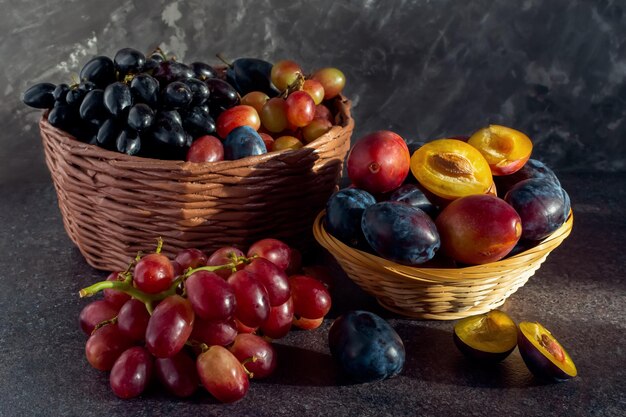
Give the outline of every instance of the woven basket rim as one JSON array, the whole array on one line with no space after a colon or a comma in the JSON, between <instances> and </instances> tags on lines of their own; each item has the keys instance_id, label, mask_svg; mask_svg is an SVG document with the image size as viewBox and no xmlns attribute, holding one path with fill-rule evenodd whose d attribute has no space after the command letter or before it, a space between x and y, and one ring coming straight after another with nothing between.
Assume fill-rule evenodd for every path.
<instances>
[{"instance_id":1,"label":"woven basket rim","mask_svg":"<svg viewBox=\"0 0 626 417\"><path fill-rule=\"evenodd\" d=\"M295 150L287 149L269 152L259 155L245 157L240 159L198 163L179 160L167 160L128 155L123 153L108 150L101 147L80 141L68 132L50 125L48 121L49 110L43 110L39 124L59 134L54 138L66 146L73 148L81 148L105 160L117 161L121 164L137 164L143 167L182 171L192 173L199 171L207 172L246 166L253 167L268 161L285 157L305 155L316 151L317 147L335 138L339 132L345 129L353 130L355 122L351 114L352 101L341 95L334 99L337 104L337 113L336 117L341 123L334 124L330 130L321 136L300 148Z\"/></svg>"},{"instance_id":2,"label":"woven basket rim","mask_svg":"<svg viewBox=\"0 0 626 417\"><path fill-rule=\"evenodd\" d=\"M343 257L350 257L361 263L367 263L371 267L385 273L392 273L399 277L423 281L425 274L430 279L451 282L458 282L472 280L466 276L460 276L455 279L438 275L443 274L448 274L452 271L458 271L460 275L464 273L482 272L491 269L505 270L518 260L525 257L539 257L543 255L535 256L547 246L558 240L557 246L571 233L574 217L571 209L567 219L562 226L550 235L542 240L535 246L517 254L497 261L479 265L473 265L454 268L425 268L417 266L410 266L399 264L376 255L353 248L340 241L325 230L323 219L326 211L322 210L315 219L313 226L313 234L318 243L335 256L333 249L340 251Z\"/></svg>"}]
</instances>

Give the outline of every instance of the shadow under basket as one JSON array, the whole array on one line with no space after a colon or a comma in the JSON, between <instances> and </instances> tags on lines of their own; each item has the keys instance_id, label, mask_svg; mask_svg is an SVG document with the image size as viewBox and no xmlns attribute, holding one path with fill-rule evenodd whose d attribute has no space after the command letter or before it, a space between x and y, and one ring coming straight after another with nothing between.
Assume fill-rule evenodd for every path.
<instances>
[{"instance_id":1,"label":"shadow under basket","mask_svg":"<svg viewBox=\"0 0 626 417\"><path fill-rule=\"evenodd\" d=\"M421 319L453 320L487 312L502 305L508 297L525 284L545 260L550 252L560 245L570 233L573 225L573 215L571 211L567 220L559 229L530 249L502 260L486 264L459 268L422 268L401 265L374 255L350 247L327 233L324 227L324 211L317 216L313 228L313 233L318 243L332 254L349 277L367 293L374 296L383 307L398 314Z\"/></svg>"},{"instance_id":2,"label":"shadow under basket","mask_svg":"<svg viewBox=\"0 0 626 417\"><path fill-rule=\"evenodd\" d=\"M211 252L221 246L236 246L244 249L257 240L270 237L280 239L301 250L305 250L314 242L311 232L311 224L337 186L345 157L349 149L354 123L350 113L350 101L340 96L332 102L337 124L327 133L300 149L279 151L232 161L205 163L150 159L118 153L78 141L69 134L50 125L45 112L39 123L47 163L56 190L66 232L92 267L109 271L124 270L138 251L154 251L158 236L164 239L163 252L170 256L183 249L192 247Z\"/></svg>"}]
</instances>

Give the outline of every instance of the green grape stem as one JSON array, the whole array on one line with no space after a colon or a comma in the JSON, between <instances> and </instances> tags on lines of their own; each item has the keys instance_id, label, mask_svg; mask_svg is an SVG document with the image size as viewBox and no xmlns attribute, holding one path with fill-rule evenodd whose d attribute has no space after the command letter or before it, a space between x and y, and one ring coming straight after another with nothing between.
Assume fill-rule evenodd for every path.
<instances>
[{"instance_id":1,"label":"green grape stem","mask_svg":"<svg viewBox=\"0 0 626 417\"><path fill-rule=\"evenodd\" d=\"M224 269L229 269L234 272L240 264L249 264L257 256L253 256L249 258L243 257L231 257L232 261L224 265L210 266L204 266L193 269L189 268L181 275L175 279L170 288L162 292L154 294L146 293L133 286L131 271L120 274L126 278L122 281L117 280L115 281L101 281L84 288L79 291L80 298L88 297L92 296L105 289L112 289L123 292L144 303L149 313L152 314L154 302L162 300L176 293L178 286L194 273L200 271L207 271L212 272ZM135 260L131 265L137 261Z\"/></svg>"}]
</instances>

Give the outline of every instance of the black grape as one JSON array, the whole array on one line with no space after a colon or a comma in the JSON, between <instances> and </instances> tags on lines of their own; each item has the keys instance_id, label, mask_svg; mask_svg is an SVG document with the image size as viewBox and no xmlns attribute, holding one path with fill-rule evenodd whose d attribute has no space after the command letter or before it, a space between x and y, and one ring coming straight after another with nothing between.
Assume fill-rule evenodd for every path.
<instances>
[{"instance_id":1,"label":"black grape","mask_svg":"<svg viewBox=\"0 0 626 417\"><path fill-rule=\"evenodd\" d=\"M184 147L186 143L185 131L173 113L174 113L180 117L177 112L160 112L158 115L154 123L152 131L152 137L163 144L176 147Z\"/></svg>"},{"instance_id":2,"label":"black grape","mask_svg":"<svg viewBox=\"0 0 626 417\"><path fill-rule=\"evenodd\" d=\"M111 114L115 117L121 117L132 104L131 92L128 86L121 82L116 82L107 86L104 92L104 104Z\"/></svg>"},{"instance_id":3,"label":"black grape","mask_svg":"<svg viewBox=\"0 0 626 417\"><path fill-rule=\"evenodd\" d=\"M175 81L167 85L167 86L163 92L162 97L163 105L168 108L178 109L179 108L184 108L190 105L193 97L191 89L187 85L179 81Z\"/></svg>"},{"instance_id":4,"label":"black grape","mask_svg":"<svg viewBox=\"0 0 626 417\"><path fill-rule=\"evenodd\" d=\"M118 120L112 119L107 119L102 125L98 131L96 136L98 145L104 148L111 150L115 149L117 139L123 129L121 125Z\"/></svg>"},{"instance_id":5,"label":"black grape","mask_svg":"<svg viewBox=\"0 0 626 417\"><path fill-rule=\"evenodd\" d=\"M198 79L203 81L208 79L217 77L217 73L215 69L211 66L205 63L201 62L194 62L189 66L193 71L195 75Z\"/></svg>"},{"instance_id":6,"label":"black grape","mask_svg":"<svg viewBox=\"0 0 626 417\"><path fill-rule=\"evenodd\" d=\"M104 88L109 84L115 81L115 69L113 61L109 58L105 56L97 56L88 61L83 67L80 72L80 79L92 82L100 88Z\"/></svg>"},{"instance_id":7,"label":"black grape","mask_svg":"<svg viewBox=\"0 0 626 417\"><path fill-rule=\"evenodd\" d=\"M185 129L196 137L214 133L216 129L216 125L214 120L206 110L200 107L194 107L185 113L182 122Z\"/></svg>"},{"instance_id":8,"label":"black grape","mask_svg":"<svg viewBox=\"0 0 626 417\"><path fill-rule=\"evenodd\" d=\"M204 103L209 99L210 93L208 86L202 81L193 77L182 81L182 82L189 87L192 93L192 105L200 105Z\"/></svg>"},{"instance_id":9,"label":"black grape","mask_svg":"<svg viewBox=\"0 0 626 417\"><path fill-rule=\"evenodd\" d=\"M134 101L144 103L152 107L156 106L158 102L159 88L159 82L151 76L147 74L137 74L132 80L130 84L130 90Z\"/></svg>"},{"instance_id":10,"label":"black grape","mask_svg":"<svg viewBox=\"0 0 626 417\"><path fill-rule=\"evenodd\" d=\"M140 151L141 147L141 141L139 136L136 131L129 129L124 129L117 138L116 143L116 148L119 152L128 154L129 155L136 155Z\"/></svg>"},{"instance_id":11,"label":"black grape","mask_svg":"<svg viewBox=\"0 0 626 417\"><path fill-rule=\"evenodd\" d=\"M25 104L31 107L43 109L49 109L54 106L55 100L53 93L56 88L55 84L47 83L40 83L32 86L24 92L22 99Z\"/></svg>"},{"instance_id":12,"label":"black grape","mask_svg":"<svg viewBox=\"0 0 626 417\"><path fill-rule=\"evenodd\" d=\"M88 92L79 108L80 117L86 121L94 124L98 124L108 118L110 114L104 103L104 91L100 89L96 89Z\"/></svg>"},{"instance_id":13,"label":"black grape","mask_svg":"<svg viewBox=\"0 0 626 417\"><path fill-rule=\"evenodd\" d=\"M138 103L130 108L128 115L127 122L128 126L136 131L141 132L147 129L152 125L154 118L154 111L146 104L142 103Z\"/></svg>"},{"instance_id":14,"label":"black grape","mask_svg":"<svg viewBox=\"0 0 626 417\"><path fill-rule=\"evenodd\" d=\"M146 61L145 55L139 51L132 48L123 48L117 52L114 58L114 64L120 75L133 74L138 73L142 71Z\"/></svg>"},{"instance_id":15,"label":"black grape","mask_svg":"<svg viewBox=\"0 0 626 417\"><path fill-rule=\"evenodd\" d=\"M68 85L69 84L62 83L57 85L53 92L53 96L55 100L55 101L59 102L66 103L65 99L68 91L71 89Z\"/></svg>"},{"instance_id":16,"label":"black grape","mask_svg":"<svg viewBox=\"0 0 626 417\"><path fill-rule=\"evenodd\" d=\"M193 71L187 66L181 63L174 61L165 61L158 65L154 70L152 75L162 84L165 85L175 81L189 78L193 78L195 75Z\"/></svg>"}]
</instances>

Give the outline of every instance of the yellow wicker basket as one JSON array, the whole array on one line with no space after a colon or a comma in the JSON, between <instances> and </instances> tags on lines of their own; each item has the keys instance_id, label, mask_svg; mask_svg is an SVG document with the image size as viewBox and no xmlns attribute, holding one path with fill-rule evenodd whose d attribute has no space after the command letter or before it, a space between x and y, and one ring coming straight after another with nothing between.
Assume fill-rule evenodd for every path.
<instances>
[{"instance_id":1,"label":"yellow wicker basket","mask_svg":"<svg viewBox=\"0 0 626 417\"><path fill-rule=\"evenodd\" d=\"M313 226L313 233L318 243L330 252L336 259L348 276L366 292L376 297L382 306L394 312L407 316L422 319L453 320L489 311L502 305L508 297L527 282L548 256L571 232L574 217L571 212L566 222L551 235L534 247L516 255L488 264L458 268L439 269L404 266L371 254L349 247L326 232L323 221L325 212L321 212L317 217Z\"/></svg>"}]
</instances>

